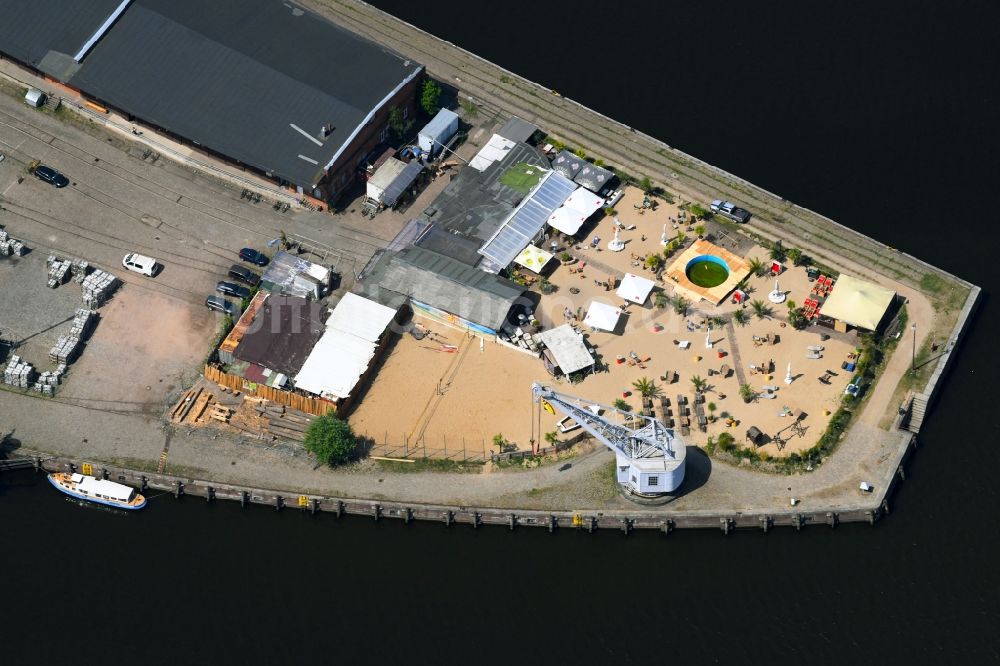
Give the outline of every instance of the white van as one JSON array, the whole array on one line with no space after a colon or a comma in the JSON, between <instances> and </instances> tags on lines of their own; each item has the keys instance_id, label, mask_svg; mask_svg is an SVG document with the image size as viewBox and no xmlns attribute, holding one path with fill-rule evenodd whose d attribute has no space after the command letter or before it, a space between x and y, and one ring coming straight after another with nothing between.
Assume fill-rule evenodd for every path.
<instances>
[{"instance_id":1,"label":"white van","mask_svg":"<svg viewBox=\"0 0 1000 666\"><path fill-rule=\"evenodd\" d=\"M123 258L122 263L123 267L128 270L148 276L153 277L157 268L157 262L153 258L135 253L130 253Z\"/></svg>"}]
</instances>

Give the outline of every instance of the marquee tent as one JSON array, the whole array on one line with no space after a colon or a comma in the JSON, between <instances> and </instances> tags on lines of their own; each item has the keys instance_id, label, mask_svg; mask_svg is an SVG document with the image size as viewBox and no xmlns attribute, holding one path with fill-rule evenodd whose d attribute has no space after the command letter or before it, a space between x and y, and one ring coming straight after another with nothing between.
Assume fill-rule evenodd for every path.
<instances>
[{"instance_id":1,"label":"marquee tent","mask_svg":"<svg viewBox=\"0 0 1000 666\"><path fill-rule=\"evenodd\" d=\"M594 361L583 340L583 335L577 332L569 324L565 324L542 332L536 335L551 353L554 363L562 373L568 375L593 365Z\"/></svg>"},{"instance_id":2,"label":"marquee tent","mask_svg":"<svg viewBox=\"0 0 1000 666\"><path fill-rule=\"evenodd\" d=\"M895 291L843 274L837 279L832 292L822 305L822 315L865 330L875 331L895 297Z\"/></svg>"},{"instance_id":3,"label":"marquee tent","mask_svg":"<svg viewBox=\"0 0 1000 666\"><path fill-rule=\"evenodd\" d=\"M616 293L624 299L641 305L645 304L654 286L654 281L630 273L626 273Z\"/></svg>"},{"instance_id":4,"label":"marquee tent","mask_svg":"<svg viewBox=\"0 0 1000 666\"><path fill-rule=\"evenodd\" d=\"M588 312L582 323L593 328L613 332L617 327L621 313L619 309L611 305L596 300L591 302Z\"/></svg>"},{"instance_id":5,"label":"marquee tent","mask_svg":"<svg viewBox=\"0 0 1000 666\"><path fill-rule=\"evenodd\" d=\"M515 258L514 262L536 273L540 273L543 268L552 258L552 254L533 245L529 245Z\"/></svg>"},{"instance_id":6,"label":"marquee tent","mask_svg":"<svg viewBox=\"0 0 1000 666\"><path fill-rule=\"evenodd\" d=\"M569 235L575 235L586 220L604 205L604 199L579 186L566 200L562 206L554 211L547 221L550 226Z\"/></svg>"}]
</instances>

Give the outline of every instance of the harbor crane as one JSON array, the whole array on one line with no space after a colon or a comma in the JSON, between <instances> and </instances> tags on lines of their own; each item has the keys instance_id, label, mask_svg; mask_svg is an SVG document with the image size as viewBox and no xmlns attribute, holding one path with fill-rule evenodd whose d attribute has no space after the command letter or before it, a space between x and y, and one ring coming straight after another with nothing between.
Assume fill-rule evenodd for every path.
<instances>
[{"instance_id":1,"label":"harbor crane","mask_svg":"<svg viewBox=\"0 0 1000 666\"><path fill-rule=\"evenodd\" d=\"M686 447L680 436L653 417L626 412L613 407L583 402L580 398L556 392L535 382L532 386L533 401L551 414L558 412L571 418L585 430L616 454L616 480L629 493L642 497L657 497L675 491L681 484L685 475Z\"/></svg>"}]
</instances>

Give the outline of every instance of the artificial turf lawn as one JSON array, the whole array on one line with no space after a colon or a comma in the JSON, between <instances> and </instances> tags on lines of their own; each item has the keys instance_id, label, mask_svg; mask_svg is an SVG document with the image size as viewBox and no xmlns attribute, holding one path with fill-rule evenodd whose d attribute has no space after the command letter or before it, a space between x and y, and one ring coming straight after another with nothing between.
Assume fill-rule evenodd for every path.
<instances>
[{"instance_id":1,"label":"artificial turf lawn","mask_svg":"<svg viewBox=\"0 0 1000 666\"><path fill-rule=\"evenodd\" d=\"M729 272L725 267L715 262L705 260L697 262L690 266L686 273L688 277L695 285L706 288L711 288L723 283L728 278Z\"/></svg>"}]
</instances>

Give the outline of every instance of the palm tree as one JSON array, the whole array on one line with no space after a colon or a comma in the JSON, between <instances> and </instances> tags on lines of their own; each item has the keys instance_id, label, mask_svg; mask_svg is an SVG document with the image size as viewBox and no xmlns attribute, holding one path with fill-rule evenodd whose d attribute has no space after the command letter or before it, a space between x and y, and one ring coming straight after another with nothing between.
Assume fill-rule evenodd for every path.
<instances>
[{"instance_id":1,"label":"palm tree","mask_svg":"<svg viewBox=\"0 0 1000 666\"><path fill-rule=\"evenodd\" d=\"M735 311L732 318L734 323L742 327L746 326L750 320L750 315L744 310L740 309Z\"/></svg>"},{"instance_id":2,"label":"palm tree","mask_svg":"<svg viewBox=\"0 0 1000 666\"><path fill-rule=\"evenodd\" d=\"M685 242L687 238L686 234L683 231L679 230L678 231L675 241L676 240L678 247L682 246L684 242Z\"/></svg>"},{"instance_id":3,"label":"palm tree","mask_svg":"<svg viewBox=\"0 0 1000 666\"><path fill-rule=\"evenodd\" d=\"M645 258L645 263L647 267L655 271L657 269L661 266L663 262L663 258L657 253L651 253Z\"/></svg>"},{"instance_id":4,"label":"palm tree","mask_svg":"<svg viewBox=\"0 0 1000 666\"><path fill-rule=\"evenodd\" d=\"M745 384L747 383L741 385L739 389L739 394L746 404L750 402L756 397L756 392L753 387L749 384Z\"/></svg>"},{"instance_id":5,"label":"palm tree","mask_svg":"<svg viewBox=\"0 0 1000 666\"><path fill-rule=\"evenodd\" d=\"M789 248L786 253L789 260L795 265L799 265L802 259L803 254L801 250L797 248Z\"/></svg>"},{"instance_id":6,"label":"palm tree","mask_svg":"<svg viewBox=\"0 0 1000 666\"><path fill-rule=\"evenodd\" d=\"M695 375L691 377L691 382L693 387L695 391L699 393L704 392L707 387L707 381L699 375Z\"/></svg>"},{"instance_id":7,"label":"palm tree","mask_svg":"<svg viewBox=\"0 0 1000 666\"><path fill-rule=\"evenodd\" d=\"M656 386L654 381L647 377L642 377L632 383L634 389L643 397L654 397L662 394L662 390L660 387Z\"/></svg>"},{"instance_id":8,"label":"palm tree","mask_svg":"<svg viewBox=\"0 0 1000 666\"><path fill-rule=\"evenodd\" d=\"M720 316L713 316L709 318L709 321L714 328L719 329L723 328L726 324L726 320Z\"/></svg>"},{"instance_id":9,"label":"palm tree","mask_svg":"<svg viewBox=\"0 0 1000 666\"><path fill-rule=\"evenodd\" d=\"M690 302L682 296L677 296L674 300L674 308L676 313L682 316L686 316L688 309L690 306Z\"/></svg>"},{"instance_id":10,"label":"palm tree","mask_svg":"<svg viewBox=\"0 0 1000 666\"><path fill-rule=\"evenodd\" d=\"M695 232L698 236L699 238L704 236L705 230L705 225L701 224L700 224L695 227Z\"/></svg>"},{"instance_id":11,"label":"palm tree","mask_svg":"<svg viewBox=\"0 0 1000 666\"><path fill-rule=\"evenodd\" d=\"M784 261L786 256L786 251L782 244L783 243L778 239L770 249L770 259L777 261Z\"/></svg>"},{"instance_id":12,"label":"palm tree","mask_svg":"<svg viewBox=\"0 0 1000 666\"><path fill-rule=\"evenodd\" d=\"M760 258L753 257L748 260L748 266L753 274L758 277L764 276L765 271L765 266L764 262Z\"/></svg>"},{"instance_id":13,"label":"palm tree","mask_svg":"<svg viewBox=\"0 0 1000 666\"><path fill-rule=\"evenodd\" d=\"M772 312L771 308L766 303L758 299L751 302L751 306L756 316L762 319L770 317Z\"/></svg>"},{"instance_id":14,"label":"palm tree","mask_svg":"<svg viewBox=\"0 0 1000 666\"><path fill-rule=\"evenodd\" d=\"M555 446L558 442L558 431L550 431L552 432L547 432L544 436L545 441L551 446Z\"/></svg>"},{"instance_id":15,"label":"palm tree","mask_svg":"<svg viewBox=\"0 0 1000 666\"><path fill-rule=\"evenodd\" d=\"M623 412L631 412L632 410L631 406L622 398L618 398L614 401L613 405L615 408Z\"/></svg>"}]
</instances>

